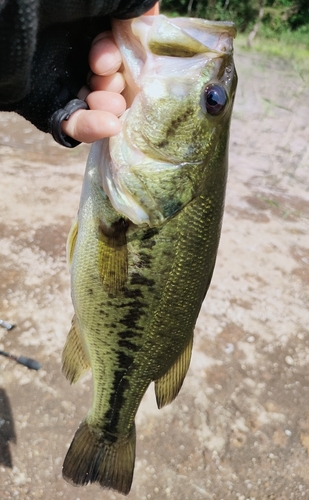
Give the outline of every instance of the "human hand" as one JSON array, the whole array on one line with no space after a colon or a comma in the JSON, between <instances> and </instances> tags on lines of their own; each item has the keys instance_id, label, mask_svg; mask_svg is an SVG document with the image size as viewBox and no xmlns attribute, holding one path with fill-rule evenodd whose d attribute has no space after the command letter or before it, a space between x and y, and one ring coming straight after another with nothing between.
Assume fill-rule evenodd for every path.
<instances>
[{"instance_id":1,"label":"human hand","mask_svg":"<svg viewBox=\"0 0 309 500\"><path fill-rule=\"evenodd\" d=\"M69 119L62 122L62 131L67 135L81 142L90 143L105 137L109 137L118 133L121 129L121 124L118 117L126 110L126 103L124 98L121 94L125 86L125 81L123 76L119 71L122 61L120 52L115 43L111 32L103 32L95 38L89 53L89 64L92 73L88 82L88 87L83 87L79 93L78 97L85 100L90 109L88 110L79 110L73 113Z\"/></svg>"},{"instance_id":2,"label":"human hand","mask_svg":"<svg viewBox=\"0 0 309 500\"><path fill-rule=\"evenodd\" d=\"M125 81L123 75L119 70L122 63L121 53L115 43L111 32L103 32L94 39L89 55L89 63L92 74L89 79L88 87L83 87L79 93L78 98L86 101L90 109L88 110L79 110L73 113L68 120L62 122L62 132L67 135L81 142L90 143L103 138L115 135L121 130L121 123L118 117L126 110L126 104L125 100L121 94L125 86ZM159 14L159 3L158 3L144 15L154 15Z\"/></svg>"}]
</instances>

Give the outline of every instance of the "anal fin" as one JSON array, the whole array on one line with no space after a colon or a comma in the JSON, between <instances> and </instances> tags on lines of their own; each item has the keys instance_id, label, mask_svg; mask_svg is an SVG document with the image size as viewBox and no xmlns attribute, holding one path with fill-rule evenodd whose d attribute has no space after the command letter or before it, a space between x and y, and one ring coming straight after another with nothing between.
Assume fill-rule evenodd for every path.
<instances>
[{"instance_id":1,"label":"anal fin","mask_svg":"<svg viewBox=\"0 0 309 500\"><path fill-rule=\"evenodd\" d=\"M62 371L67 379L71 384L76 382L90 367L84 348L81 341L75 315L72 320L71 328L68 334L66 342L63 350L62 357Z\"/></svg>"},{"instance_id":2,"label":"anal fin","mask_svg":"<svg viewBox=\"0 0 309 500\"><path fill-rule=\"evenodd\" d=\"M157 405L159 409L173 401L179 393L190 364L193 342L193 335L188 344L182 353L176 361L168 371L161 377L155 381L155 393L156 397Z\"/></svg>"}]
</instances>

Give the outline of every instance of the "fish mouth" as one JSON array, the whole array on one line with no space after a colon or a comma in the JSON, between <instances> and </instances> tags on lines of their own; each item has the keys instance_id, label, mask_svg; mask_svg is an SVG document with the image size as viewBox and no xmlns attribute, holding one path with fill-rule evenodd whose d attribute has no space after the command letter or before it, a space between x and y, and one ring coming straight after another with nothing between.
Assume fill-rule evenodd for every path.
<instances>
[{"instance_id":1,"label":"fish mouth","mask_svg":"<svg viewBox=\"0 0 309 500\"><path fill-rule=\"evenodd\" d=\"M142 87L143 77L154 63L156 57L173 57L172 65L180 58L193 58L200 55L205 55L209 58L216 58L233 54L233 40L236 36L237 31L234 23L227 21L214 21L192 18L176 18L170 19L163 15L144 16L131 20L123 20L113 19L112 24L115 40L122 54L125 78L127 83L124 94L129 108L135 97Z\"/></svg>"},{"instance_id":2,"label":"fish mouth","mask_svg":"<svg viewBox=\"0 0 309 500\"><path fill-rule=\"evenodd\" d=\"M232 53L233 49L232 39L236 37L236 30L235 25L231 22L218 22L200 19L190 18L179 18L169 19L162 15L160 16L144 17L135 19L132 23L132 31L135 36L139 38L146 51L147 44L149 50L154 54L163 56L178 57L191 57L200 53L207 53L219 57L228 53ZM144 34L147 29L147 39Z\"/></svg>"}]
</instances>

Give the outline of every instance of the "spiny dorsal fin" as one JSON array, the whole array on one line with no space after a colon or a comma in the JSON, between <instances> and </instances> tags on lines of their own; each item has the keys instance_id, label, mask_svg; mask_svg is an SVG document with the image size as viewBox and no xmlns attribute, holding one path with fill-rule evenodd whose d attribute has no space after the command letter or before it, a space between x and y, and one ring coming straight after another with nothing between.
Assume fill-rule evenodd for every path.
<instances>
[{"instance_id":1,"label":"spiny dorsal fin","mask_svg":"<svg viewBox=\"0 0 309 500\"><path fill-rule=\"evenodd\" d=\"M73 223L71 227L67 238L66 251L68 265L71 266L72 264L73 256L76 243L76 241L78 233L78 223L77 218Z\"/></svg>"},{"instance_id":2,"label":"spiny dorsal fin","mask_svg":"<svg viewBox=\"0 0 309 500\"><path fill-rule=\"evenodd\" d=\"M76 319L76 317L74 314L70 331L69 331L62 355L62 371L66 378L71 384L76 382L90 367L85 350L82 344L78 330Z\"/></svg>"},{"instance_id":3,"label":"spiny dorsal fin","mask_svg":"<svg viewBox=\"0 0 309 500\"><path fill-rule=\"evenodd\" d=\"M168 404L172 402L178 394L180 390L189 367L191 357L193 341L193 335L183 352L169 370L162 377L155 381L155 390L157 405L159 409Z\"/></svg>"},{"instance_id":4,"label":"spiny dorsal fin","mask_svg":"<svg viewBox=\"0 0 309 500\"><path fill-rule=\"evenodd\" d=\"M99 254L99 261L101 266L100 271L102 282L106 290L111 293L114 294L123 288L127 280L128 266L128 253L127 248L126 233L129 223L128 221L122 218L115 222L108 228L103 221L100 221L98 230Z\"/></svg>"}]
</instances>

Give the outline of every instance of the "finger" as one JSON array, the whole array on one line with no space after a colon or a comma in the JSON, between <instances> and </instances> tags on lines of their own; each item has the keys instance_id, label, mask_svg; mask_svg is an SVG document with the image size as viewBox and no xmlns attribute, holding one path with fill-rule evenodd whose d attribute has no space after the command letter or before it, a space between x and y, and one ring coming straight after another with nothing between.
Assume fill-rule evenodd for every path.
<instances>
[{"instance_id":1,"label":"finger","mask_svg":"<svg viewBox=\"0 0 309 500\"><path fill-rule=\"evenodd\" d=\"M143 15L158 15L159 13L159 2L155 4L154 7L153 7Z\"/></svg>"},{"instance_id":2,"label":"finger","mask_svg":"<svg viewBox=\"0 0 309 500\"><path fill-rule=\"evenodd\" d=\"M89 80L89 86L92 91L110 91L120 93L124 90L125 86L125 81L124 76L118 72L111 75L106 76L92 75Z\"/></svg>"},{"instance_id":3,"label":"finger","mask_svg":"<svg viewBox=\"0 0 309 500\"><path fill-rule=\"evenodd\" d=\"M106 36L106 33L103 33L96 38L90 50L89 55L89 64L92 72L98 75L110 75L118 71L122 63L122 60L120 52L112 38L112 35Z\"/></svg>"},{"instance_id":4,"label":"finger","mask_svg":"<svg viewBox=\"0 0 309 500\"><path fill-rule=\"evenodd\" d=\"M65 134L81 142L91 143L97 140L115 135L121 131L121 121L113 114L108 111L92 110L79 110L72 114L68 121L62 121L62 129Z\"/></svg>"},{"instance_id":5,"label":"finger","mask_svg":"<svg viewBox=\"0 0 309 500\"><path fill-rule=\"evenodd\" d=\"M86 100L86 97L90 94L90 90L89 87L85 86L83 86L78 93L77 96L80 100Z\"/></svg>"},{"instance_id":6,"label":"finger","mask_svg":"<svg viewBox=\"0 0 309 500\"><path fill-rule=\"evenodd\" d=\"M96 110L107 111L114 114L114 115L119 116L125 111L126 107L126 102L124 98L121 94L113 92L105 91L94 91L89 94L86 98L86 102L91 110Z\"/></svg>"},{"instance_id":7,"label":"finger","mask_svg":"<svg viewBox=\"0 0 309 500\"><path fill-rule=\"evenodd\" d=\"M65 134L81 142L91 143L99 139L117 134L121 129L121 124L118 118L126 109L126 103L124 97L118 93L106 91L96 91L91 93L85 98L90 110L80 110L72 114L69 120L62 123L62 129Z\"/></svg>"}]
</instances>

